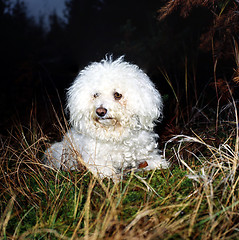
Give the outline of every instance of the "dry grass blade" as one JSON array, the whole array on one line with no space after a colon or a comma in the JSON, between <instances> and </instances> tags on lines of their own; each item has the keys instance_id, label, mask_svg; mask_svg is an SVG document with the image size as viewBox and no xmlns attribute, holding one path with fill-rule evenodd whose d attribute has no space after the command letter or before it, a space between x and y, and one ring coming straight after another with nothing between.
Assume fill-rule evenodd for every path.
<instances>
[{"instance_id":1,"label":"dry grass blade","mask_svg":"<svg viewBox=\"0 0 239 240\"><path fill-rule=\"evenodd\" d=\"M42 228L44 229L34 229L24 232L19 238L19 240L23 240L28 239L30 238L27 236L31 235L44 234L49 234L53 235L58 239L67 240L71 239L67 237L62 235L63 234L59 234L56 230L50 229L46 229Z\"/></svg>"},{"instance_id":2,"label":"dry grass blade","mask_svg":"<svg viewBox=\"0 0 239 240\"><path fill-rule=\"evenodd\" d=\"M12 211L16 197L17 196L13 195L7 206L0 219L0 235L1 239L4 239L6 235L6 228L10 219Z\"/></svg>"},{"instance_id":3,"label":"dry grass blade","mask_svg":"<svg viewBox=\"0 0 239 240\"><path fill-rule=\"evenodd\" d=\"M171 89L177 102L179 102L179 100L173 86L171 81L166 71L164 71L161 69L159 69L167 82Z\"/></svg>"}]
</instances>

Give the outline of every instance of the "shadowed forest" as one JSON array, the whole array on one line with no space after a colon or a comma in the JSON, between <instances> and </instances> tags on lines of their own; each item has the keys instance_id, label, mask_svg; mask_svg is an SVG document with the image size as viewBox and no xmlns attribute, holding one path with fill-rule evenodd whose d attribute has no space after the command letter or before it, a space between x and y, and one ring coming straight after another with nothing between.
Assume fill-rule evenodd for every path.
<instances>
[{"instance_id":1,"label":"shadowed forest","mask_svg":"<svg viewBox=\"0 0 239 240\"><path fill-rule=\"evenodd\" d=\"M167 107L164 112L168 122L177 121L180 115L188 114L198 101L203 90L207 87L206 101L214 99L216 104L220 94L228 94L223 89L227 84L232 85L233 90L237 88L237 82L232 80L238 74L235 59L234 43L238 41L238 1L230 1L185 1L107 0L103 1L95 0L66 0L65 15L67 21L63 21L53 12L49 19L50 30L46 31L42 20L38 24L26 11L26 7L23 2L18 1L14 4L8 0L0 0L0 26L1 32L0 45L1 73L0 126L1 130L11 127L14 121L28 122L31 109L37 107L37 119L42 124L48 124L52 122L51 115L51 102L58 111L61 99L63 107L65 90L73 80L77 73L91 61L97 61L104 58L105 54L112 54L116 57L124 55L126 60L139 65L150 76L165 99ZM174 109L179 103L184 113L179 113Z\"/></svg>"},{"instance_id":2,"label":"shadowed forest","mask_svg":"<svg viewBox=\"0 0 239 240\"><path fill-rule=\"evenodd\" d=\"M0 0L0 78L1 82L0 93L0 239L86 239L93 240L176 239L204 240L239 239L239 122L238 118L239 76L239 0L65 0L64 21L54 11L49 17L49 27L44 26L43 15L39 21L30 16L23 1ZM98 179L82 166L76 171L57 171L43 164L42 160L45 149L53 142L60 139L68 127L67 120L68 116L64 113L66 91L80 70L91 62L101 60L107 54L113 54L114 58L125 55L125 60L138 65L148 74L162 95L164 103L164 120L155 130L159 135L159 148L164 156L170 163L169 169L152 171L130 172L124 175L118 184L109 179Z\"/></svg>"}]
</instances>

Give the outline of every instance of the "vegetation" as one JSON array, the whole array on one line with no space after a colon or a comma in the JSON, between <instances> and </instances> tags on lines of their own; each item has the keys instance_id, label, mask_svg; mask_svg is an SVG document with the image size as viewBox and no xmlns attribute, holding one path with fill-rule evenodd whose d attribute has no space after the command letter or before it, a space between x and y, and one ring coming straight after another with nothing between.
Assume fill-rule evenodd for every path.
<instances>
[{"instance_id":1,"label":"vegetation","mask_svg":"<svg viewBox=\"0 0 239 240\"><path fill-rule=\"evenodd\" d=\"M53 13L50 19L51 30L45 33L43 26L37 24L27 16L25 7L19 0L15 6L7 0L0 0L0 27L4 37L0 39L1 59L2 68L1 75L3 80L1 97L0 154L0 239L171 239L239 239L239 174L238 88L239 76L238 20L238 1L219 0L215 1L159 1L114 1L115 5L110 1L67 1L66 6L68 23L64 23ZM42 164L43 153L50 142L60 137L68 127L59 100L64 93L63 88L67 86L82 64L94 55L101 58L107 50L128 56L143 65L162 93L166 104L165 119L159 130L161 138L159 145L165 157L171 162L170 169L147 172L130 172L117 183L107 179L97 179L83 167L78 171L56 171ZM9 119L17 108L21 121L10 129ZM119 14L116 10L128 4L127 11ZM104 36L99 33L105 28L110 31ZM136 5L139 9L138 14L133 14ZM101 27L96 29L95 22L99 22ZM90 44L91 51L85 51ZM93 43L98 36L98 44ZM159 15L152 17L157 10ZM60 91L56 94L55 86Z\"/></svg>"},{"instance_id":2,"label":"vegetation","mask_svg":"<svg viewBox=\"0 0 239 240\"><path fill-rule=\"evenodd\" d=\"M78 171L70 172L55 171L42 164L41 160L47 139L37 124L32 124L29 129L18 129L18 133L12 133L12 137L2 142L0 171L1 177L0 212L1 210L0 229L1 239L141 239L237 239L238 235L239 220L238 211L239 204L238 187L238 124L237 119L220 125L216 133L212 125L208 126L208 130L192 136L178 135L165 142L164 153L172 164L169 170L158 170L154 172L129 173L118 184L107 179L101 180L94 177L84 168ZM236 111L233 101L230 110Z\"/></svg>"}]
</instances>

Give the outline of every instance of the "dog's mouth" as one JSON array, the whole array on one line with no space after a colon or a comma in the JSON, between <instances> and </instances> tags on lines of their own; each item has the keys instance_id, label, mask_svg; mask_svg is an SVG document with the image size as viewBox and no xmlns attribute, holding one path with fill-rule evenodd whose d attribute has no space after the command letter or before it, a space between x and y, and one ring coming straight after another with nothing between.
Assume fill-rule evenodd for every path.
<instances>
[{"instance_id":1,"label":"dog's mouth","mask_svg":"<svg viewBox=\"0 0 239 240\"><path fill-rule=\"evenodd\" d=\"M97 117L95 118L95 122L96 122L102 125L107 126L115 126L118 122L118 120L114 118L110 117Z\"/></svg>"}]
</instances>

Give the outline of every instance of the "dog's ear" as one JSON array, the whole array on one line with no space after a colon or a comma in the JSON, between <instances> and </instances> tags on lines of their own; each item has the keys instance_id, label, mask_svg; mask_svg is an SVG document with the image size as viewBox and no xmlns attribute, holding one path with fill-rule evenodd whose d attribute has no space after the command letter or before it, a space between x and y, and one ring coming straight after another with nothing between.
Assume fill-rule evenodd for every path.
<instances>
[{"instance_id":1,"label":"dog's ear","mask_svg":"<svg viewBox=\"0 0 239 240\"><path fill-rule=\"evenodd\" d=\"M160 94L151 81L150 80L145 86L140 89L139 95L140 99L138 101L138 114L140 123L144 128L148 129L152 129L155 125L155 123L161 121L163 116L163 105L162 98Z\"/></svg>"},{"instance_id":2,"label":"dog's ear","mask_svg":"<svg viewBox=\"0 0 239 240\"><path fill-rule=\"evenodd\" d=\"M80 126L77 126L80 122L82 118L85 111L84 107L85 109L86 104L85 102L87 98L86 99L84 88L85 88L82 83L81 80L81 76L80 73L72 84L67 90L67 96L66 94L67 100L66 110L70 117L70 121L71 125L77 128Z\"/></svg>"},{"instance_id":3,"label":"dog's ear","mask_svg":"<svg viewBox=\"0 0 239 240\"><path fill-rule=\"evenodd\" d=\"M163 113L163 105L162 98L159 92L153 83L150 79L147 74L146 74L136 66L133 64L134 72L134 76L133 73L131 79L129 78L127 83L128 87L126 92L127 106L128 110L131 111L132 115L136 115L139 123L142 129L147 129L152 130L156 122L158 122L162 119Z\"/></svg>"}]
</instances>

